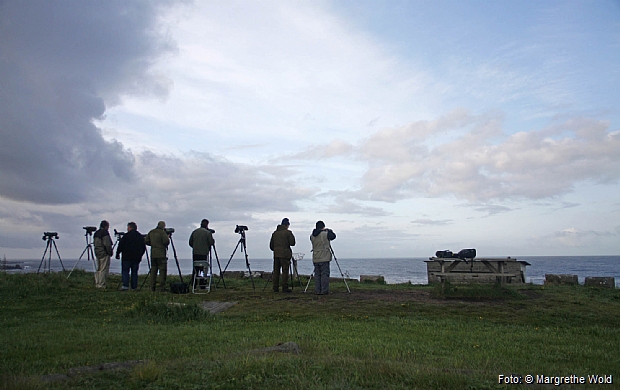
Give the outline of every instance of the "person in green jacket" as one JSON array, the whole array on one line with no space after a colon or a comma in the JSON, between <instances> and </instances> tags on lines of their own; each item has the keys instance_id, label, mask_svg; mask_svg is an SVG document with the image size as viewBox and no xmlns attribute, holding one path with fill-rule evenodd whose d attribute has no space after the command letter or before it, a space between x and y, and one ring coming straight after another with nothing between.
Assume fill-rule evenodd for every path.
<instances>
[{"instance_id":1,"label":"person in green jacket","mask_svg":"<svg viewBox=\"0 0 620 390\"><path fill-rule=\"evenodd\" d=\"M215 241L213 237L215 230L209 228L209 220L203 219L201 222L200 227L194 230L190 236L189 241L189 246L192 247L192 254L193 262L207 260L211 261L210 256L211 248L215 246ZM206 274L210 271L201 266L192 266L192 280L194 280L194 275L202 272ZM205 285L206 281L203 278L200 282L201 285Z\"/></svg>"},{"instance_id":2,"label":"person in green jacket","mask_svg":"<svg viewBox=\"0 0 620 390\"><path fill-rule=\"evenodd\" d=\"M292 256L291 246L295 246L295 238L293 234L289 229L290 223L288 218L284 218L281 223L272 234L270 242L270 248L274 253L274 262L272 278L274 292L279 292L280 275L282 275L282 292L292 292L288 287L289 277L289 269Z\"/></svg>"},{"instance_id":3,"label":"person in green jacket","mask_svg":"<svg viewBox=\"0 0 620 390\"><path fill-rule=\"evenodd\" d=\"M208 259L212 246L216 243L213 237L214 230L208 228L209 222L206 218L201 221L201 226L193 231L189 239L189 246L192 247L192 251L193 261L206 260Z\"/></svg>"},{"instance_id":4,"label":"person in green jacket","mask_svg":"<svg viewBox=\"0 0 620 390\"><path fill-rule=\"evenodd\" d=\"M151 291L156 291L158 278L158 272L159 274L159 288L163 291L165 290L165 286L167 274L167 249L170 242L170 237L164 230L166 226L165 221L159 221L156 228L153 229L146 235L145 240L146 245L151 246L151 260L150 281Z\"/></svg>"}]
</instances>

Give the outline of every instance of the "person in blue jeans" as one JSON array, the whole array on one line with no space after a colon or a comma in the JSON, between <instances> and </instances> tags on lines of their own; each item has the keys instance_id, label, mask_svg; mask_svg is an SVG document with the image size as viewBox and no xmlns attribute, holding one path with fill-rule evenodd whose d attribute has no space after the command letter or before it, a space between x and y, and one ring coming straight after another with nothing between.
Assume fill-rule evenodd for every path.
<instances>
[{"instance_id":1,"label":"person in blue jeans","mask_svg":"<svg viewBox=\"0 0 620 390\"><path fill-rule=\"evenodd\" d=\"M336 234L330 229L326 229L324 221L316 221L316 227L311 234L310 238L312 246L315 282L315 293L318 295L325 295L329 293L330 263L332 259L332 254L330 242L336 238Z\"/></svg>"},{"instance_id":2,"label":"person in blue jeans","mask_svg":"<svg viewBox=\"0 0 620 390\"><path fill-rule=\"evenodd\" d=\"M129 222L127 226L127 232L121 239L117 248L116 259L122 258L121 262L122 276L122 290L128 290L130 283L130 271L131 273L131 289L136 290L138 286L138 275L139 265L146 250L145 240L142 234L137 230L137 226L135 222Z\"/></svg>"}]
</instances>

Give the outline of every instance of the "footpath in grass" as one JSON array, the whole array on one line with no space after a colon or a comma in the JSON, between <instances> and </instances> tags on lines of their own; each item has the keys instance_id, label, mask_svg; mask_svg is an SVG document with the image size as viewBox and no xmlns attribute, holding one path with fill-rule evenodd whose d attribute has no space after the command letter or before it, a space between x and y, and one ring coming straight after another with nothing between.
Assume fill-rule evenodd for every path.
<instances>
[{"instance_id":1,"label":"footpath in grass","mask_svg":"<svg viewBox=\"0 0 620 390\"><path fill-rule=\"evenodd\" d=\"M545 287L528 285L519 287L485 286L449 286L443 289L432 286L353 284L349 295L343 284L333 283L331 296L304 294L298 286L290 294L262 292L263 282L258 278L255 291L247 280L226 279L227 286L204 295L116 291L119 276L111 276L109 291L95 290L91 274L75 271L68 280L64 274L0 274L0 381L2 388L11 389L365 389L502 389L515 387L500 382L500 375L525 378L528 374L538 378L598 375L614 382L603 388L617 388L620 380L620 294L618 290L570 286ZM219 314L211 314L202 308L204 302L237 302ZM267 348L288 342L295 343L300 349L286 352L270 352ZM564 384L560 388L597 388L602 385ZM555 385L535 384L527 388L551 388Z\"/></svg>"}]
</instances>

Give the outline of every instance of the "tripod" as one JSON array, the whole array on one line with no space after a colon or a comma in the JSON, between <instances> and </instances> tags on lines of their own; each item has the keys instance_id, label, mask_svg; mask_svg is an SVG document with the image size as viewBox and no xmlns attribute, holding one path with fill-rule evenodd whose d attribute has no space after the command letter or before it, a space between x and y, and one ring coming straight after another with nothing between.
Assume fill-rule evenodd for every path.
<instances>
[{"instance_id":1,"label":"tripod","mask_svg":"<svg viewBox=\"0 0 620 390\"><path fill-rule=\"evenodd\" d=\"M338 267L340 273L342 277L348 292L350 294L351 292L345 277L341 269L339 264L332 247L330 242L330 250ZM306 286L304 293L306 293L311 280L314 275L316 277L313 272L310 276L310 277Z\"/></svg>"},{"instance_id":2,"label":"tripod","mask_svg":"<svg viewBox=\"0 0 620 390\"><path fill-rule=\"evenodd\" d=\"M44 232L42 239L45 241L47 241L46 246L41 262L37 271L38 275L42 265L45 274L45 267L44 260L45 262L45 257L49 249L48 266L48 272L51 272L51 266L52 246L53 246L57 254L59 260L61 264L64 273L66 271L62 262L55 240L59 238L57 232Z\"/></svg>"},{"instance_id":3,"label":"tripod","mask_svg":"<svg viewBox=\"0 0 620 390\"><path fill-rule=\"evenodd\" d=\"M304 253L293 253L291 260L291 264L289 268L289 271L291 283L291 288L292 290L294 287L295 274L297 276L297 280L300 287L303 287L297 268L297 261L302 260L305 255ZM272 281L273 275L273 271L265 285L262 291L264 292L270 281Z\"/></svg>"},{"instance_id":4,"label":"tripod","mask_svg":"<svg viewBox=\"0 0 620 390\"><path fill-rule=\"evenodd\" d=\"M149 256L148 252L148 248L145 252L147 260L147 264L149 268L149 270L139 290L141 290L149 278L151 271L151 265Z\"/></svg>"},{"instance_id":5,"label":"tripod","mask_svg":"<svg viewBox=\"0 0 620 390\"><path fill-rule=\"evenodd\" d=\"M236 232L240 234L240 238L235 248L232 253L228 262L224 270L221 274L221 278L223 281L223 276L227 269L236 251L241 244L241 251L245 253L246 266L248 270L254 291L255 289L255 284L253 278L252 272L250 268L250 264L248 258L246 243L245 230L240 229L238 225L236 231ZM219 284L219 282L215 285Z\"/></svg>"},{"instance_id":6,"label":"tripod","mask_svg":"<svg viewBox=\"0 0 620 390\"><path fill-rule=\"evenodd\" d=\"M117 245L122 237L127 233L123 232L118 232L115 228L114 230L114 234L115 238L116 238L114 243L112 247L112 251L114 251L114 249Z\"/></svg>"},{"instance_id":7,"label":"tripod","mask_svg":"<svg viewBox=\"0 0 620 390\"><path fill-rule=\"evenodd\" d=\"M173 253L178 271L180 279L180 282L182 285L185 284L185 288L183 293L185 293L189 292L187 286L183 281L182 273L181 272L179 263L175 247L172 237L172 233L169 233L170 238L170 242L173 250Z\"/></svg>"},{"instance_id":8,"label":"tripod","mask_svg":"<svg viewBox=\"0 0 620 390\"><path fill-rule=\"evenodd\" d=\"M97 262L96 258L94 254L92 238L92 232L97 229L93 227L85 227L86 232L85 234L86 242L86 246L82 253L67 277L67 279L69 278L76 267L81 260L85 253L87 253L87 261L93 261L93 269L96 278L97 266Z\"/></svg>"}]
</instances>

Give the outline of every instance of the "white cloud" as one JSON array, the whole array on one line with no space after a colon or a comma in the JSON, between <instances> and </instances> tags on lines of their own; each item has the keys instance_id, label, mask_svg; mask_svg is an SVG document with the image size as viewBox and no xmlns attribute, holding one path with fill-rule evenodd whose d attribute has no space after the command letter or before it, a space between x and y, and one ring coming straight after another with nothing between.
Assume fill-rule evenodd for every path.
<instances>
[{"instance_id":1,"label":"white cloud","mask_svg":"<svg viewBox=\"0 0 620 390\"><path fill-rule=\"evenodd\" d=\"M397 38L392 40L345 12L338 14L339 3L263 1L189 2L145 1L99 3L60 0L49 3L0 2L0 81L0 129L3 141L0 145L0 228L4 244L23 249L40 246L40 230L60 230L63 248L69 240L83 246L82 226L95 224L105 217L117 228L134 219L144 231L163 218L183 237L205 216L214 221L220 244L237 241L218 230L239 223L251 225L251 240L265 241L282 214L296 220L297 229L310 229L316 219L332 220L353 255L410 254L412 245L417 245L417 254L484 241L486 245L511 246L516 233L496 228L511 225L525 233L542 235L572 225L584 232L612 229L596 221L614 209L619 147L612 109L620 91L613 76L616 55L607 33L589 31L588 47L605 42L589 55L569 52L582 32L574 25L557 35L566 18L560 18L538 31L534 25L542 9L537 7L506 23L519 34L479 36L492 33L497 15L511 15L517 6L485 7L479 18L488 22L476 26L453 7L453 21L428 18L447 11L432 4L412 7L399 17L406 25L392 26L393 18L380 20ZM611 118L609 124L598 119L579 119L575 112L586 112L590 118ZM604 193L594 203L592 183ZM578 58L597 58L588 65L577 62ZM417 233L425 234L423 242L414 242ZM386 12L392 5L372 4ZM565 242L580 233L565 233Z\"/></svg>"},{"instance_id":2,"label":"white cloud","mask_svg":"<svg viewBox=\"0 0 620 390\"><path fill-rule=\"evenodd\" d=\"M508 136L503 133L501 117L496 114L474 116L461 111L456 111L451 114L433 121L416 122L403 127L381 129L351 148L334 149L333 144L313 146L308 151L298 154L296 158L302 158L322 150L332 150L331 156L346 156L352 153L355 158L367 163L368 167L361 180L361 188L356 195L361 199L391 201L418 196L441 196L450 195L473 202L485 202L508 199L540 199L558 196L570 192L575 185L583 182L604 183L616 183L620 175L620 171L612 167L620 166L620 134L609 131L609 123L591 119L577 118L553 125L538 131L521 132Z\"/></svg>"},{"instance_id":3,"label":"white cloud","mask_svg":"<svg viewBox=\"0 0 620 390\"><path fill-rule=\"evenodd\" d=\"M454 221L449 219L439 220L427 218L422 218L411 221L411 224L415 225L426 226L440 226L452 224L454 223Z\"/></svg>"},{"instance_id":4,"label":"white cloud","mask_svg":"<svg viewBox=\"0 0 620 390\"><path fill-rule=\"evenodd\" d=\"M597 251L598 247L608 245L609 240L617 240L618 234L618 227L612 231L590 230L582 230L572 227L557 231L545 236L535 238L533 241L535 245L550 247L559 246L570 248L592 248Z\"/></svg>"}]
</instances>

